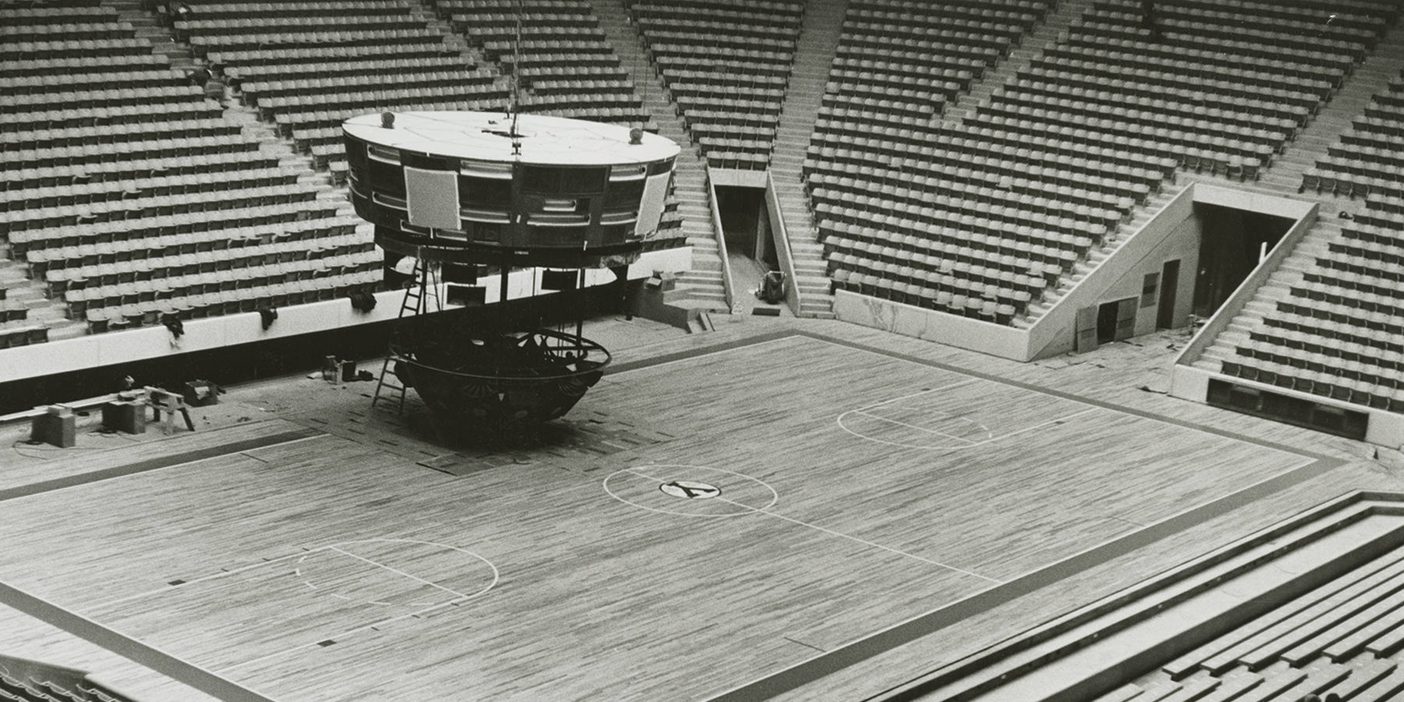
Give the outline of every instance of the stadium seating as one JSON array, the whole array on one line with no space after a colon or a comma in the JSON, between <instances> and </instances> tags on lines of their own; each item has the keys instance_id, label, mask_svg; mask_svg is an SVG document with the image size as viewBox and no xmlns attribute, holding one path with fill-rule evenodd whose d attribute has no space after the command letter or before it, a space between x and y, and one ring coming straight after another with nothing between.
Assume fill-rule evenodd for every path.
<instances>
[{"instance_id":1,"label":"stadium seating","mask_svg":"<svg viewBox=\"0 0 1404 702\"><path fill-rule=\"evenodd\" d=\"M649 49L650 56L682 115L686 127L713 167L764 169L768 164L798 36L803 3L794 1L745 2L741 0L708 0L699 3L679 0L635 0L627 5Z\"/></svg>"},{"instance_id":2,"label":"stadium seating","mask_svg":"<svg viewBox=\"0 0 1404 702\"><path fill-rule=\"evenodd\" d=\"M1252 180L1311 117L1394 19L1396 11L1386 3L1356 2L1329 25L1304 19L1321 15L1307 2L1280 12L1260 12L1257 6L1158 0L1150 22L1142 14L1143 3L1126 0L1097 1L1052 45L992 92L990 99L957 122L943 122L944 105L987 71L1047 9L1041 2L929 4L887 0L851 2L821 117L806 159L806 176L816 221L836 287L1003 324L1014 323L1093 251L1112 239L1133 211L1180 169Z\"/></svg>"},{"instance_id":3,"label":"stadium seating","mask_svg":"<svg viewBox=\"0 0 1404 702\"><path fill-rule=\"evenodd\" d=\"M1222 365L1224 374L1289 388L1358 405L1401 412L1404 408L1404 314L1404 236L1399 233L1404 220L1404 199L1373 193L1353 220L1342 223L1341 233L1303 274L1302 278L1236 349L1237 356Z\"/></svg>"},{"instance_id":4,"label":"stadium seating","mask_svg":"<svg viewBox=\"0 0 1404 702\"><path fill-rule=\"evenodd\" d=\"M9 253L66 317L95 331L153 324L164 315L201 316L279 304L288 299L325 299L377 281L379 260L369 239L355 236L355 218L344 215L329 189L306 181L307 170L264 153L258 140L224 117L222 110L112 10L99 4L54 3L4 10L4 34L26 37L24 42L5 41L0 81L7 95L0 141L5 151L0 189L0 219ZM47 340L55 327L68 334L83 327L51 318L39 325L25 313L32 301L13 299L0 310L0 347Z\"/></svg>"},{"instance_id":5,"label":"stadium seating","mask_svg":"<svg viewBox=\"0 0 1404 702\"><path fill-rule=\"evenodd\" d=\"M627 73L621 68L620 59L605 38L590 2L583 0L435 0L434 6L470 44L481 49L486 59L503 66L504 72L518 76L520 92L519 109L525 112L644 126L650 121ZM520 43L517 39L518 10L520 14Z\"/></svg>"},{"instance_id":6,"label":"stadium seating","mask_svg":"<svg viewBox=\"0 0 1404 702\"><path fill-rule=\"evenodd\" d=\"M1328 154L1303 175L1302 190L1339 196L1363 198L1375 193L1404 198L1404 76L1395 76L1387 89L1375 95L1363 113L1354 120L1351 129L1341 135L1339 142L1328 149Z\"/></svg>"},{"instance_id":7,"label":"stadium seating","mask_svg":"<svg viewBox=\"0 0 1404 702\"><path fill-rule=\"evenodd\" d=\"M383 110L472 109L504 109L508 92L506 79L490 67L476 64L472 52L416 3L405 0L362 0L355 2L300 2L275 4L248 2L191 2L187 18L176 21L175 28L208 63L222 67L247 104L278 125L279 131L339 178L346 168L339 126L349 116Z\"/></svg>"},{"instance_id":8,"label":"stadium seating","mask_svg":"<svg viewBox=\"0 0 1404 702\"><path fill-rule=\"evenodd\" d=\"M1392 699L1404 690L1404 672L1393 658L1404 645L1404 562L1397 551L1390 551L1366 564L1205 642L1162 666L1160 670L1102 698L1098 702L1129 698L1147 692L1210 687L1216 696L1203 699L1266 700L1299 700L1305 695L1335 693L1342 699L1368 701Z\"/></svg>"},{"instance_id":9,"label":"stadium seating","mask_svg":"<svg viewBox=\"0 0 1404 702\"><path fill-rule=\"evenodd\" d=\"M0 655L0 701L11 702L129 702L128 698L92 681L81 671L24 659Z\"/></svg>"}]
</instances>

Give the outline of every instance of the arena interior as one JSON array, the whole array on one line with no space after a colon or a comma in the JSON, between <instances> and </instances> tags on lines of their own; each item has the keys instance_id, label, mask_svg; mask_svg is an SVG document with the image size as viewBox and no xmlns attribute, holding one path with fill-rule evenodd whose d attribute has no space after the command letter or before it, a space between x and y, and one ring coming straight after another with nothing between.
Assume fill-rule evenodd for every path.
<instances>
[{"instance_id":1,"label":"arena interior","mask_svg":"<svg viewBox=\"0 0 1404 702\"><path fill-rule=\"evenodd\" d=\"M380 700L937 700L1207 702L1404 699L1404 34L1397 0L55 0L0 0L0 701L229 702ZM635 146L681 147L666 167L609 171L614 216L572 200L537 202L558 222L613 220L634 248L570 274L511 258L453 269L398 258L368 207L414 209L424 153L357 144L347 119L384 131L453 111L499 114L519 147L516 119L586 119ZM438 413L436 382L401 374L390 344L407 324L489 324L496 319L557 329L541 339L591 339L611 360L531 431L483 431ZM461 198L449 204L449 224L404 229L431 239L478 221L517 226ZM480 410L520 399L485 386L465 389ZM462 160L462 183L516 177Z\"/></svg>"}]
</instances>

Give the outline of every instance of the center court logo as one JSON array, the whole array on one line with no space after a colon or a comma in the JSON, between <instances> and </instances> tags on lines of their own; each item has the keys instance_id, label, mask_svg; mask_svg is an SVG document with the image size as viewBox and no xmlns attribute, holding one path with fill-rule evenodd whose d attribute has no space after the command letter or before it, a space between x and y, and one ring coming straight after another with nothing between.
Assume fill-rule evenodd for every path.
<instances>
[{"instance_id":1,"label":"center court logo","mask_svg":"<svg viewBox=\"0 0 1404 702\"><path fill-rule=\"evenodd\" d=\"M659 485L659 490L668 495L679 498L692 500L709 499L720 496L721 489L712 485L696 481L684 480L674 480Z\"/></svg>"}]
</instances>

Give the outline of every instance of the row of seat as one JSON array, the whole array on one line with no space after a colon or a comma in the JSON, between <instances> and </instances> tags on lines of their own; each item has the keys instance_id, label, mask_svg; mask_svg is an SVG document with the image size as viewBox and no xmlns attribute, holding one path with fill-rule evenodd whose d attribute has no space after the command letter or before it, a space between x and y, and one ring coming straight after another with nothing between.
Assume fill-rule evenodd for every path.
<instances>
[{"instance_id":1,"label":"row of seat","mask_svg":"<svg viewBox=\"0 0 1404 702\"><path fill-rule=\"evenodd\" d=\"M768 165L804 10L803 3L778 1L765 3L725 2L695 3L672 0L638 0L628 4L629 11L670 94L680 110L684 124L711 165L724 168L765 169Z\"/></svg>"},{"instance_id":2,"label":"row of seat","mask_svg":"<svg viewBox=\"0 0 1404 702\"><path fill-rule=\"evenodd\" d=\"M521 107L537 113L636 125L648 122L642 102L588 2L573 1L520 8L521 41L517 36L519 8L508 0L469 2L462 0L435 0L434 6L470 44L480 47L487 59L518 75Z\"/></svg>"}]
</instances>

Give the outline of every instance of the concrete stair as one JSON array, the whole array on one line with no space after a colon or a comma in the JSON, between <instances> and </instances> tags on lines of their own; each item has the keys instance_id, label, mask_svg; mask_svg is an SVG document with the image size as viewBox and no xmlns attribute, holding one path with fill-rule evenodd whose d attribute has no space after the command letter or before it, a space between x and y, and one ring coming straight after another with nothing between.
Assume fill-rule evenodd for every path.
<instances>
[{"instance_id":1,"label":"concrete stair","mask_svg":"<svg viewBox=\"0 0 1404 702\"><path fill-rule=\"evenodd\" d=\"M137 38L143 38L152 43L154 52L167 56L173 68L188 71L200 64L195 58L187 45L177 41L170 27L164 24L155 13L143 7L140 0L106 0L105 5L116 9L119 19L128 22L132 25Z\"/></svg>"},{"instance_id":2,"label":"concrete stair","mask_svg":"<svg viewBox=\"0 0 1404 702\"><path fill-rule=\"evenodd\" d=\"M1024 314L1012 321L1012 326L1019 328L1029 328L1090 273L1112 256L1125 240L1137 231L1178 194L1180 188L1167 182L1160 192L1153 195L1140 207L1133 210L1131 219L1122 223L1110 233L1103 244L1093 249L1073 266L1072 271L1062 276L1057 287L1046 290L1041 298L1030 303Z\"/></svg>"},{"instance_id":3,"label":"concrete stair","mask_svg":"<svg viewBox=\"0 0 1404 702\"><path fill-rule=\"evenodd\" d=\"M1363 206L1362 202L1316 193L1298 194L1304 172L1327 154L1328 148L1338 142L1341 133L1350 129L1354 118L1362 114L1372 96L1384 90L1392 78L1404 70L1404 25L1397 24L1388 31L1373 51L1351 74L1332 98L1262 174L1256 183L1223 183L1231 186L1280 196L1310 199L1321 203L1320 218L1312 229L1223 330L1191 365L1215 373L1221 372L1223 362L1237 356L1236 349L1253 331L1261 328L1265 316L1275 311L1278 302L1290 297L1290 287L1300 282L1304 272L1313 268L1316 258L1327 251L1329 243L1340 237L1340 223L1334 216L1343 209L1352 210ZM1218 182L1217 177L1195 176L1198 181Z\"/></svg>"},{"instance_id":4,"label":"concrete stair","mask_svg":"<svg viewBox=\"0 0 1404 702\"><path fill-rule=\"evenodd\" d=\"M1404 70L1404 24L1397 24L1388 31L1370 54L1347 78L1339 90L1311 121L1261 175L1257 184L1266 190L1284 195L1297 193L1302 183L1302 174L1328 153L1327 149L1338 142L1340 135L1351 128L1353 119L1361 115L1373 95L1384 90L1391 79ZM1335 198L1329 195L1317 195L1313 193L1307 197L1335 200L1337 205L1349 202L1349 198Z\"/></svg>"},{"instance_id":5,"label":"concrete stair","mask_svg":"<svg viewBox=\"0 0 1404 702\"><path fill-rule=\"evenodd\" d=\"M431 0L422 0L411 4L408 13L411 17L425 22L427 27L445 37L445 45L457 51L469 65L494 65L490 62L485 61L481 53L469 43L467 39L455 31L448 19L449 12L442 10Z\"/></svg>"},{"instance_id":6,"label":"concrete stair","mask_svg":"<svg viewBox=\"0 0 1404 702\"><path fill-rule=\"evenodd\" d=\"M847 0L812 0L805 9L790 78L777 129L777 135L770 168L795 267L796 280L790 282L797 287L800 302L798 314L804 317L831 318L833 298L822 247L818 242L802 178L803 161L817 118L831 64L839 42L842 24L848 5Z\"/></svg>"},{"instance_id":7,"label":"concrete stair","mask_svg":"<svg viewBox=\"0 0 1404 702\"><path fill-rule=\"evenodd\" d=\"M1326 253L1331 242L1341 237L1339 220L1326 217L1320 219L1272 274L1254 293L1244 307L1192 365L1216 373L1222 371L1222 362L1236 356L1236 347L1248 339L1251 332L1264 327L1263 318L1277 309L1277 303L1290 296L1290 288L1301 281L1304 273L1314 268L1316 258Z\"/></svg>"},{"instance_id":8,"label":"concrete stair","mask_svg":"<svg viewBox=\"0 0 1404 702\"><path fill-rule=\"evenodd\" d=\"M1056 41L1061 33L1065 30L1093 4L1093 0L1063 0L1054 11L1046 15L1039 26L1024 36L1019 45L971 86L968 92L962 95L953 103L947 105L945 111L937 117L943 123L949 125L960 123L978 107L988 103L994 91L1026 69L1034 58L1041 54L1045 48Z\"/></svg>"},{"instance_id":9,"label":"concrete stair","mask_svg":"<svg viewBox=\"0 0 1404 702\"><path fill-rule=\"evenodd\" d=\"M728 311L731 297L726 289L723 268L725 264L719 253L707 186L705 161L699 156L698 148L687 133L679 116L677 107L671 101L660 78L652 68L644 49L643 39L629 19L622 0L593 0L592 4L606 37L621 59L621 68L627 73L641 95L645 113L651 115L659 134L675 141L683 148L675 164L673 196L677 199L677 210L682 219L682 232L692 250L692 269L678 276L674 289L665 294L665 301L676 306Z\"/></svg>"}]
</instances>

